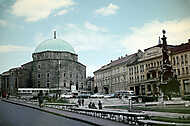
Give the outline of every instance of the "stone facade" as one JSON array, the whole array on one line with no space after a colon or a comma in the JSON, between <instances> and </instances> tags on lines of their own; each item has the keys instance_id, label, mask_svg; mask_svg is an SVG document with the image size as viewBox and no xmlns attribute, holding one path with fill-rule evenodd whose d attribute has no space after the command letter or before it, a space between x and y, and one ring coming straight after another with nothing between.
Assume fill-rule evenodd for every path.
<instances>
[{"instance_id":1,"label":"stone facade","mask_svg":"<svg viewBox=\"0 0 190 126\"><path fill-rule=\"evenodd\" d=\"M88 91L92 93L94 93L94 77L87 77L86 79L86 83L85 87L84 87L86 91Z\"/></svg>"},{"instance_id":2,"label":"stone facade","mask_svg":"<svg viewBox=\"0 0 190 126\"><path fill-rule=\"evenodd\" d=\"M127 55L124 57L119 57L117 60L113 61L112 61L108 64L103 66L98 70L94 72L94 84L95 88L97 85L98 89L98 92L106 93L115 93L116 91L127 90L128 86L129 76L128 69L128 65L131 64L135 63L140 57L142 57L143 52L140 50L136 53L131 55Z\"/></svg>"},{"instance_id":3,"label":"stone facade","mask_svg":"<svg viewBox=\"0 0 190 126\"><path fill-rule=\"evenodd\" d=\"M181 85L181 91L182 95L189 94L190 94L190 38L188 42L188 43L183 44L179 45L172 49L171 57L171 61L173 68L175 74Z\"/></svg>"},{"instance_id":4,"label":"stone facade","mask_svg":"<svg viewBox=\"0 0 190 126\"><path fill-rule=\"evenodd\" d=\"M84 82L85 84L86 72L86 66L85 66L77 61L78 60L78 56L75 54L74 54L67 52L63 52L45 51L47 52L38 53L34 53L33 56L33 74L32 72L33 83L34 87L52 88L56 88L57 87L71 89L71 85L76 85L77 90L80 89L82 89Z\"/></svg>"},{"instance_id":5,"label":"stone facade","mask_svg":"<svg viewBox=\"0 0 190 126\"><path fill-rule=\"evenodd\" d=\"M11 69L1 74L0 83L2 88L1 88L6 94L10 93L12 95L16 94L16 90L19 88L58 88L65 91L70 91L71 89L71 85L75 85L77 90L84 90L83 88L85 84L86 80L86 66L78 62L78 55L74 53L74 49L67 43L66 42L59 39L53 38L55 39L45 41L42 44L42 46L38 46L38 50L42 51L40 52L36 52L32 54L33 61L24 64L20 67ZM55 51L53 50L47 51L52 48L52 45L54 47ZM55 47L59 47L57 51ZM59 50L64 49L61 51ZM57 45L54 44L59 44Z\"/></svg>"},{"instance_id":6,"label":"stone facade","mask_svg":"<svg viewBox=\"0 0 190 126\"><path fill-rule=\"evenodd\" d=\"M160 90L159 87L161 77L162 57L162 43L144 50L144 52L140 52L127 56L119 58L118 60L112 61L109 64L105 65L96 71L94 73L95 82L94 82L96 87L97 86L99 90L97 91L104 93L114 93L118 91L127 90L132 90L134 91L136 95L151 95L158 94ZM184 44L178 45L168 45L169 60L170 60L173 70L174 73L179 81L181 85L181 94L189 94L190 92L190 39L189 42Z\"/></svg>"},{"instance_id":7,"label":"stone facade","mask_svg":"<svg viewBox=\"0 0 190 126\"><path fill-rule=\"evenodd\" d=\"M9 77L10 73L8 72L3 72L5 73L1 74L1 93L2 97L6 97L6 95L10 93L10 91L11 93L10 88L11 90L10 85Z\"/></svg>"}]
</instances>

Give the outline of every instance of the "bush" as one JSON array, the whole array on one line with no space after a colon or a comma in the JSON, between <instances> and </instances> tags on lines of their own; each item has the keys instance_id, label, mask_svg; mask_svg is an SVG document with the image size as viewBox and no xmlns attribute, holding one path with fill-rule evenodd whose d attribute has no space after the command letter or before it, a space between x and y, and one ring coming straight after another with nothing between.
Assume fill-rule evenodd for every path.
<instances>
[{"instance_id":1,"label":"bush","mask_svg":"<svg viewBox=\"0 0 190 126\"><path fill-rule=\"evenodd\" d=\"M70 102L66 99L58 99L57 102L60 103L68 103Z\"/></svg>"},{"instance_id":2,"label":"bush","mask_svg":"<svg viewBox=\"0 0 190 126\"><path fill-rule=\"evenodd\" d=\"M185 96L181 98L184 100L189 101L190 101L190 96Z\"/></svg>"},{"instance_id":3,"label":"bush","mask_svg":"<svg viewBox=\"0 0 190 126\"><path fill-rule=\"evenodd\" d=\"M152 96L139 96L139 98L142 98L142 102L153 102L158 101L158 97Z\"/></svg>"}]
</instances>

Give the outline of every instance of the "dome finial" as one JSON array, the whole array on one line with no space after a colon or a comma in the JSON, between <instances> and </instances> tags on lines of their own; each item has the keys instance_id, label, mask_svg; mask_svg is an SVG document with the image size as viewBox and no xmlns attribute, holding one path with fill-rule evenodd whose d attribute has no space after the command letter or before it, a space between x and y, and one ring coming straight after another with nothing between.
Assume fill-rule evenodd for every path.
<instances>
[{"instance_id":1,"label":"dome finial","mask_svg":"<svg viewBox=\"0 0 190 126\"><path fill-rule=\"evenodd\" d=\"M54 39L56 39L56 30L54 30Z\"/></svg>"},{"instance_id":2,"label":"dome finial","mask_svg":"<svg viewBox=\"0 0 190 126\"><path fill-rule=\"evenodd\" d=\"M162 32L164 34L167 32L163 29Z\"/></svg>"}]
</instances>

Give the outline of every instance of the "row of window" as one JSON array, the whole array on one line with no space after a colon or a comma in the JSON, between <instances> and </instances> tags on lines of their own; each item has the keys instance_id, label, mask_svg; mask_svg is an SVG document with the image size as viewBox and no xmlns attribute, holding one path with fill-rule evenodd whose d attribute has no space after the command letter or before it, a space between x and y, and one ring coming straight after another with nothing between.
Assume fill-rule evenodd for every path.
<instances>
[{"instance_id":1,"label":"row of window","mask_svg":"<svg viewBox=\"0 0 190 126\"><path fill-rule=\"evenodd\" d=\"M137 82L145 80L145 76L143 75L139 76L135 76L133 79L133 77L129 77L129 81L130 83L135 82ZM124 76L120 77L116 77L112 79L112 83L117 83L122 82L126 80L126 77ZM109 83L110 83L111 79L107 79L103 81L104 84Z\"/></svg>"},{"instance_id":2,"label":"row of window","mask_svg":"<svg viewBox=\"0 0 190 126\"><path fill-rule=\"evenodd\" d=\"M118 68L120 67L118 67L112 70L113 71L106 72L99 74L98 73L95 77L97 78L95 79L99 79L110 76L111 75L113 75L117 73L122 72L122 70L119 69L123 69L123 73L124 72L126 72L127 66L123 66L123 67ZM160 67L160 66L162 63L162 61L155 61L151 63L147 63L146 65L140 65L140 73L143 73L144 71L146 66L146 69L154 67ZM135 66L133 67L129 67L129 75L138 74L139 72L139 66Z\"/></svg>"},{"instance_id":3,"label":"row of window","mask_svg":"<svg viewBox=\"0 0 190 126\"><path fill-rule=\"evenodd\" d=\"M176 75L189 74L189 68L187 67L183 68L181 70L179 69L174 69L174 72Z\"/></svg>"},{"instance_id":4,"label":"row of window","mask_svg":"<svg viewBox=\"0 0 190 126\"><path fill-rule=\"evenodd\" d=\"M115 75L114 74L122 72L122 68L124 73L125 72L127 68L127 66L122 66L124 67L118 67L114 69L111 71L99 74L96 75L96 79L100 79L111 75ZM185 55L177 56L173 57L173 65L180 64L181 61L181 65L186 64L188 64L188 54L183 54ZM155 62L148 63L144 65L140 65L140 73L143 73L146 67L146 69L157 67L160 67L162 63L162 61L153 61ZM129 75L131 75L138 74L139 72L139 66L133 66L135 67L130 67L129 70ZM183 70L185 68L182 68L182 73L184 73Z\"/></svg>"},{"instance_id":5,"label":"row of window","mask_svg":"<svg viewBox=\"0 0 190 126\"><path fill-rule=\"evenodd\" d=\"M64 53L55 53L57 54L53 53L41 53L43 54L38 54L34 55L34 58L40 59L43 58L53 58L57 57L58 58L63 57L67 57L72 55L67 53L62 54Z\"/></svg>"},{"instance_id":6,"label":"row of window","mask_svg":"<svg viewBox=\"0 0 190 126\"><path fill-rule=\"evenodd\" d=\"M185 55L177 56L173 57L173 65L179 65L181 61L181 65L188 64L188 55L187 54L183 54Z\"/></svg>"},{"instance_id":7,"label":"row of window","mask_svg":"<svg viewBox=\"0 0 190 126\"><path fill-rule=\"evenodd\" d=\"M50 82L47 82L46 85L47 88L50 88ZM41 86L40 80L38 80L38 88L42 87ZM63 87L66 87L66 80L64 80ZM74 82L70 81L70 85L74 85ZM76 86L78 90L78 82L76 82ZM80 84L83 85L83 83Z\"/></svg>"},{"instance_id":8,"label":"row of window","mask_svg":"<svg viewBox=\"0 0 190 126\"><path fill-rule=\"evenodd\" d=\"M139 82L145 80L145 76L143 75L139 76L135 76L133 79L133 77L129 77L129 83L135 82Z\"/></svg>"},{"instance_id":9,"label":"row of window","mask_svg":"<svg viewBox=\"0 0 190 126\"><path fill-rule=\"evenodd\" d=\"M50 74L49 71L46 75L46 78L49 79L50 78ZM39 74L37 76L39 80L41 77L41 73L37 73ZM70 78L74 77L73 76L72 72L71 74L70 72ZM66 77L66 73L65 74L64 72L63 77ZM76 74L76 78L78 79L78 74ZM83 79L83 76L81 74L81 79Z\"/></svg>"},{"instance_id":10,"label":"row of window","mask_svg":"<svg viewBox=\"0 0 190 126\"><path fill-rule=\"evenodd\" d=\"M38 64L37 66L38 70L41 70L41 64ZM80 69L77 65L75 68L76 70L80 70ZM69 68L69 69L73 69L73 66L69 66ZM62 66L62 64L59 64L59 68L61 68ZM64 67L68 67L68 66L64 66Z\"/></svg>"}]
</instances>

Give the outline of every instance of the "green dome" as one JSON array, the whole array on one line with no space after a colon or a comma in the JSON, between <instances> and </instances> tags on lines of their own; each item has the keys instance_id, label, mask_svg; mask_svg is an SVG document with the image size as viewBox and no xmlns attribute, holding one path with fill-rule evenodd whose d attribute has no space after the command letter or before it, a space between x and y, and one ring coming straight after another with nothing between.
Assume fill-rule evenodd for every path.
<instances>
[{"instance_id":1,"label":"green dome","mask_svg":"<svg viewBox=\"0 0 190 126\"><path fill-rule=\"evenodd\" d=\"M35 53L37 53L45 51L64 51L69 52L75 54L75 52L73 48L70 44L63 40L59 39L52 39L44 41L37 46L35 50Z\"/></svg>"}]
</instances>

